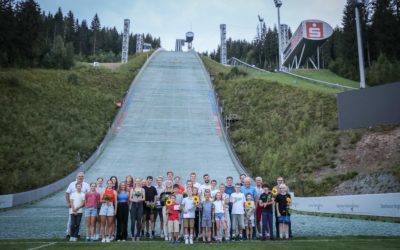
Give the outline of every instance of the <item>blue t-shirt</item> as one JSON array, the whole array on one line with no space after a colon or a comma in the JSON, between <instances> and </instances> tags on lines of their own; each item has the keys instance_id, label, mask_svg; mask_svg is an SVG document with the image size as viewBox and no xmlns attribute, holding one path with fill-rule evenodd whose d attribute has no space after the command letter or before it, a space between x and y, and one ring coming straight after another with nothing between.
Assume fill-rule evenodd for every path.
<instances>
[{"instance_id":1,"label":"blue t-shirt","mask_svg":"<svg viewBox=\"0 0 400 250\"><path fill-rule=\"evenodd\" d=\"M249 192L252 196L253 199L254 201L257 196L257 193L255 187L251 185L247 188L244 184L242 187L241 185L240 192L242 193L246 196Z\"/></svg>"},{"instance_id":2,"label":"blue t-shirt","mask_svg":"<svg viewBox=\"0 0 400 250\"><path fill-rule=\"evenodd\" d=\"M235 187L233 186L225 186L225 193L229 195L229 196L233 193L235 192Z\"/></svg>"},{"instance_id":3,"label":"blue t-shirt","mask_svg":"<svg viewBox=\"0 0 400 250\"><path fill-rule=\"evenodd\" d=\"M211 219L212 215L212 209L214 206L212 201L208 201L210 202L202 202L202 207L203 209L202 214L202 218L205 219Z\"/></svg>"}]
</instances>

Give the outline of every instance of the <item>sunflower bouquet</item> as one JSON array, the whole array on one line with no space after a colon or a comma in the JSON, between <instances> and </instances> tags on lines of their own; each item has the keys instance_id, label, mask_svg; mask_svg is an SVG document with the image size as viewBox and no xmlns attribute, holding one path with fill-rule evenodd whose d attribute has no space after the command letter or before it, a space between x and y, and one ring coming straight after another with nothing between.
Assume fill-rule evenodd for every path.
<instances>
[{"instance_id":1,"label":"sunflower bouquet","mask_svg":"<svg viewBox=\"0 0 400 250\"><path fill-rule=\"evenodd\" d=\"M252 201L246 201L246 204L245 202L246 207L251 208L252 206Z\"/></svg>"},{"instance_id":2,"label":"sunflower bouquet","mask_svg":"<svg viewBox=\"0 0 400 250\"><path fill-rule=\"evenodd\" d=\"M271 192L273 196L277 196L278 194L278 190L275 188L273 188Z\"/></svg>"},{"instance_id":3,"label":"sunflower bouquet","mask_svg":"<svg viewBox=\"0 0 400 250\"><path fill-rule=\"evenodd\" d=\"M290 197L288 197L286 198L287 206L287 213L290 214L291 212L291 208L290 207L292 203L292 201Z\"/></svg>"},{"instance_id":4,"label":"sunflower bouquet","mask_svg":"<svg viewBox=\"0 0 400 250\"><path fill-rule=\"evenodd\" d=\"M196 205L197 207L200 203L200 198L197 196L193 196L193 201Z\"/></svg>"},{"instance_id":5,"label":"sunflower bouquet","mask_svg":"<svg viewBox=\"0 0 400 250\"><path fill-rule=\"evenodd\" d=\"M168 215L169 214L172 214L172 208L168 206L171 206L173 203L171 199L167 199L165 203L167 207L166 211Z\"/></svg>"},{"instance_id":6,"label":"sunflower bouquet","mask_svg":"<svg viewBox=\"0 0 400 250\"><path fill-rule=\"evenodd\" d=\"M106 202L110 202L111 200L111 196L107 194L104 198L104 199Z\"/></svg>"}]
</instances>

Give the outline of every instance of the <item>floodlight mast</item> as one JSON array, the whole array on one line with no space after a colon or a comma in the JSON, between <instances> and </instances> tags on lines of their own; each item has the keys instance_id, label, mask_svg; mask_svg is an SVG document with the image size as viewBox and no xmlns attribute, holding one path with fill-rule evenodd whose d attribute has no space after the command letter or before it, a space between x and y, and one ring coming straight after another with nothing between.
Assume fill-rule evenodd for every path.
<instances>
[{"instance_id":1,"label":"floodlight mast","mask_svg":"<svg viewBox=\"0 0 400 250\"><path fill-rule=\"evenodd\" d=\"M280 16L280 8L282 5L282 1L280 0L274 0L275 5L277 9L278 15L278 47L279 51L278 62L278 71L281 71L282 69L282 62L283 58L282 55L281 38L281 33Z\"/></svg>"},{"instance_id":2,"label":"floodlight mast","mask_svg":"<svg viewBox=\"0 0 400 250\"><path fill-rule=\"evenodd\" d=\"M360 88L365 88L366 86L365 76L364 61L362 39L361 29L360 20L359 8L363 6L363 1L361 0L353 0L354 2L355 8L356 24L357 36L358 50L360 78Z\"/></svg>"}]
</instances>

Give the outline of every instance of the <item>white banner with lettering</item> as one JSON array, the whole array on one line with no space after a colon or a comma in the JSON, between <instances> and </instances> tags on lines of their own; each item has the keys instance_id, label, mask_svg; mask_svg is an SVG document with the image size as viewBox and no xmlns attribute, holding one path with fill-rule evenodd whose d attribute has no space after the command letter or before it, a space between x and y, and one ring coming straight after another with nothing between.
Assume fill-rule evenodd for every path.
<instances>
[{"instance_id":1,"label":"white banner with lettering","mask_svg":"<svg viewBox=\"0 0 400 250\"><path fill-rule=\"evenodd\" d=\"M294 197L292 208L295 210L307 212L327 213L338 214L364 215L373 216L396 217L400 217L400 193L387 193L383 194L371 194L353 195L335 196L313 197Z\"/></svg>"}]
</instances>

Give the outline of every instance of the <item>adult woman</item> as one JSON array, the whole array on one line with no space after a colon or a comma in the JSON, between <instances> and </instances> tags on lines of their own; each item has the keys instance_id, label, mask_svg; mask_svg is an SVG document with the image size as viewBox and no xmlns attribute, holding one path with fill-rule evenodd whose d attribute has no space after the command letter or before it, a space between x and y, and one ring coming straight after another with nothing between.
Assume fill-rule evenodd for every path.
<instances>
[{"instance_id":1,"label":"adult woman","mask_svg":"<svg viewBox=\"0 0 400 250\"><path fill-rule=\"evenodd\" d=\"M116 210L118 209L117 201L116 196L117 198L117 193L113 188L113 183L110 179L107 183L107 187L101 195L101 201L102 205L99 213L101 217L101 226L102 242L105 243L105 242L109 243L111 238L114 226L114 218L116 214ZM108 237L105 237L106 224L107 222L107 229Z\"/></svg>"},{"instance_id":2,"label":"adult woman","mask_svg":"<svg viewBox=\"0 0 400 250\"><path fill-rule=\"evenodd\" d=\"M135 184L129 195L129 200L131 203L131 208L130 212L131 216L131 227L132 241L139 241L140 239L140 233L142 221L143 208L144 204L145 196L145 191L143 187L142 189L142 180L138 178L135 179ZM135 232L135 225L136 227L136 235Z\"/></svg>"},{"instance_id":3,"label":"adult woman","mask_svg":"<svg viewBox=\"0 0 400 250\"><path fill-rule=\"evenodd\" d=\"M90 184L90 192L85 193L85 207L86 229L86 241L93 241L97 238L95 237L96 231L96 221L98 213L97 212L98 206L100 202L100 195L96 190L97 184L93 182L93 183Z\"/></svg>"},{"instance_id":4,"label":"adult woman","mask_svg":"<svg viewBox=\"0 0 400 250\"><path fill-rule=\"evenodd\" d=\"M129 198L129 193L127 189L127 186L125 182L121 182L118 189L117 202L118 200L118 207L116 216L117 220L117 233L116 237L117 241L126 241L127 237L127 227L129 212L129 206L128 202Z\"/></svg>"},{"instance_id":5,"label":"adult woman","mask_svg":"<svg viewBox=\"0 0 400 250\"><path fill-rule=\"evenodd\" d=\"M163 225L164 233L165 237L165 241L168 241L169 239L168 226L168 216L166 212L166 207L165 202L173 192L172 180L167 180L165 183L165 190L160 195L160 202L162 206Z\"/></svg>"},{"instance_id":6,"label":"adult woman","mask_svg":"<svg viewBox=\"0 0 400 250\"><path fill-rule=\"evenodd\" d=\"M112 188L113 190L117 190L118 188L118 180L116 176L111 176L110 179L111 180L113 184Z\"/></svg>"},{"instance_id":7,"label":"adult woman","mask_svg":"<svg viewBox=\"0 0 400 250\"><path fill-rule=\"evenodd\" d=\"M129 191L133 188L134 184L134 181L132 176L130 175L129 174L126 178L126 180L125 180L128 192L131 192Z\"/></svg>"}]
</instances>

